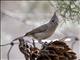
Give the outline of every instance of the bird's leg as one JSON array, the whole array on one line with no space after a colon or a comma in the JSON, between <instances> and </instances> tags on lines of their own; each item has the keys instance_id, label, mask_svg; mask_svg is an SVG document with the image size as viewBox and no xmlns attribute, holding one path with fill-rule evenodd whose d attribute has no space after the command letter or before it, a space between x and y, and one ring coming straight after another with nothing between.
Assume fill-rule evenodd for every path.
<instances>
[{"instance_id":1,"label":"bird's leg","mask_svg":"<svg viewBox=\"0 0 80 60\"><path fill-rule=\"evenodd\" d=\"M39 43L43 45L44 43L40 40L38 40Z\"/></svg>"},{"instance_id":2,"label":"bird's leg","mask_svg":"<svg viewBox=\"0 0 80 60\"><path fill-rule=\"evenodd\" d=\"M35 47L35 43L34 39L32 39L33 41L33 46L35 49L36 45Z\"/></svg>"},{"instance_id":3,"label":"bird's leg","mask_svg":"<svg viewBox=\"0 0 80 60\"><path fill-rule=\"evenodd\" d=\"M45 43L40 40L37 41L43 46L44 44Z\"/></svg>"}]
</instances>

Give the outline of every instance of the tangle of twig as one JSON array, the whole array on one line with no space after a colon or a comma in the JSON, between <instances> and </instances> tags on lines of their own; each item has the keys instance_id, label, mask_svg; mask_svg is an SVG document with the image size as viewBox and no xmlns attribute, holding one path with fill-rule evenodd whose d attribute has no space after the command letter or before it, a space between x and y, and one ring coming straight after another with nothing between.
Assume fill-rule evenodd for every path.
<instances>
[{"instance_id":1,"label":"tangle of twig","mask_svg":"<svg viewBox=\"0 0 80 60\"><path fill-rule=\"evenodd\" d=\"M14 41L21 40L23 39L24 40L23 37L24 36L20 37L19 37L13 40L9 43L1 45L0 46L0 47L3 46L1 47L11 45L11 47L10 47L8 52L7 55L7 60L10 60L10 56L9 55L13 46L15 45L13 44L20 44L18 43L14 43ZM30 43L32 42L27 41L24 41L25 42ZM34 44L34 48L35 47L35 43L31 43Z\"/></svg>"},{"instance_id":2,"label":"tangle of twig","mask_svg":"<svg viewBox=\"0 0 80 60\"><path fill-rule=\"evenodd\" d=\"M12 39L11 43L3 44L5 45L0 45L0 46L4 46L11 45L7 54L7 59L10 60L10 54L11 50L14 45L15 44L19 44L19 48L20 50L24 55L26 60L30 60L28 59L33 60L37 60L35 59L40 60L61 60L61 59L65 60L67 57L67 60L71 60L69 59L73 60L77 58L76 55L76 53L72 51L73 50L69 48L68 45L65 44L67 43L61 42L65 40L64 39L68 37L63 37L65 38L60 39L60 41L56 41L48 43L46 42L43 44L41 49L39 49L35 46L35 42L32 38L33 42L32 43L28 41L24 41L25 40L21 37L18 38L13 40ZM19 40L19 43L15 43L12 41L17 41L15 40ZM29 45L27 43L31 43L32 45L30 48ZM77 37L76 40L78 40ZM28 42L26 43L24 42Z\"/></svg>"}]
</instances>

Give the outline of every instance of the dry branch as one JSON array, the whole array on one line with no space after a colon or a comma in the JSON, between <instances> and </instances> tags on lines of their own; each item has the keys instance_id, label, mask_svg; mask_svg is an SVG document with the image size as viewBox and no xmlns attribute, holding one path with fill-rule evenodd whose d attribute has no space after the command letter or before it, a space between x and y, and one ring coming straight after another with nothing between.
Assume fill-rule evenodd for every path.
<instances>
[{"instance_id":1,"label":"dry branch","mask_svg":"<svg viewBox=\"0 0 80 60\"><path fill-rule=\"evenodd\" d=\"M23 39L19 39L20 45L19 43L19 48L22 53L23 53L26 59L26 60L30 60L28 59L33 60L73 60L77 58L76 55L76 53L71 50L73 49L69 48L69 46L67 44L61 41L57 41L48 43L44 43L42 46L42 49L38 49L37 47L33 47L31 46L30 48L26 42L26 45Z\"/></svg>"}]
</instances>

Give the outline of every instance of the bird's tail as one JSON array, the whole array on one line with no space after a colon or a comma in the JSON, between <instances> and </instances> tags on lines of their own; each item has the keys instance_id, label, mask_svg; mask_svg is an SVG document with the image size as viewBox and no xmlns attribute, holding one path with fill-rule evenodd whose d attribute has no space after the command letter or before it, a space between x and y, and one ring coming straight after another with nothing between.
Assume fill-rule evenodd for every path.
<instances>
[{"instance_id":1,"label":"bird's tail","mask_svg":"<svg viewBox=\"0 0 80 60\"><path fill-rule=\"evenodd\" d=\"M22 37L18 37L11 41L15 41L23 38L26 36L20 36Z\"/></svg>"},{"instance_id":2,"label":"bird's tail","mask_svg":"<svg viewBox=\"0 0 80 60\"><path fill-rule=\"evenodd\" d=\"M26 33L26 34L20 37L14 39L13 41L17 41L16 40L24 38L25 36L29 36L30 34L31 33Z\"/></svg>"},{"instance_id":3,"label":"bird's tail","mask_svg":"<svg viewBox=\"0 0 80 60\"><path fill-rule=\"evenodd\" d=\"M32 34L29 33L27 33L23 36L28 36Z\"/></svg>"}]
</instances>

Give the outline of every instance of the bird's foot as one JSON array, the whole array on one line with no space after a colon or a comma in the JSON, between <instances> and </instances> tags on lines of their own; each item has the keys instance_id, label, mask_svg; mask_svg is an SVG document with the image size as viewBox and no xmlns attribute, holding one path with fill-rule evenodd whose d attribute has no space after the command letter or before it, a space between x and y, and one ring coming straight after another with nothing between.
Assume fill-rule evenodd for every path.
<instances>
[{"instance_id":1,"label":"bird's foot","mask_svg":"<svg viewBox=\"0 0 80 60\"><path fill-rule=\"evenodd\" d=\"M44 44L44 41L43 43L40 39L38 42L42 45Z\"/></svg>"}]
</instances>

